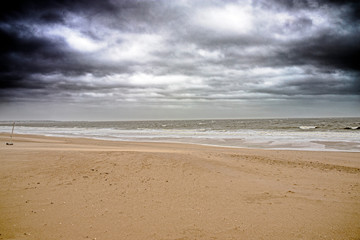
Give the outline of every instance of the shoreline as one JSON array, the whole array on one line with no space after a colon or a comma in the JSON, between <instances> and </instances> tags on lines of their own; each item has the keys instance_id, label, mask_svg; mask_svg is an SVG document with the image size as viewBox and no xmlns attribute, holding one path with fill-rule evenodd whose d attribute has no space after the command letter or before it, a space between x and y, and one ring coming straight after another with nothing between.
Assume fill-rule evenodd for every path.
<instances>
[{"instance_id":1,"label":"shoreline","mask_svg":"<svg viewBox=\"0 0 360 240\"><path fill-rule=\"evenodd\" d=\"M169 152L174 151L174 149L183 149L181 150L196 149L197 151L206 150L215 150L221 152L244 152L250 155L253 154L264 156L274 156L282 153L286 155L299 154L299 155L320 156L327 155L326 161L320 161L326 164L328 160L335 159L330 162L336 165L336 160L343 158L348 161L348 156L356 156L354 157L349 157L355 159L351 161L351 166L358 167L360 173L360 161L358 161L357 156L360 158L360 152L338 151L331 151L292 149L275 149L257 148L217 146L203 144L189 143L159 142L151 141L147 142L137 141L126 141L110 140L81 137L64 137L40 135L28 134L14 134L13 139L14 145L12 146L5 146L6 141L9 139L8 134L0 133L0 144L4 144L0 149L3 150L4 145L8 150L14 148L19 150L23 149L30 150L61 150L71 151L69 150L84 151L112 151L116 152L127 151L142 151L145 145L145 149L165 149L170 149ZM27 142L35 144L33 146L29 145L22 145ZM51 145L51 149L46 146L36 144L47 144ZM21 145L16 144L17 139Z\"/></svg>"},{"instance_id":2,"label":"shoreline","mask_svg":"<svg viewBox=\"0 0 360 240\"><path fill-rule=\"evenodd\" d=\"M201 146L216 147L222 148L237 149L265 150L270 151L298 151L321 152L341 152L356 153L360 153L360 150L331 149L319 149L313 148L279 147L280 148L272 147L265 147L267 146L259 147L260 146L253 147L243 146L221 145L207 143L195 142L188 142L176 141L168 140L170 141L163 140L165 141L159 140L148 141L142 140L137 141L135 140L126 140L106 138L97 137L77 136L56 135L38 134L14 134L14 137L18 136L19 137L26 137L26 136L38 138L44 137L53 138L86 139L90 140L114 142L133 143L148 143L181 144L185 144ZM334 145L343 143L354 144L353 142L343 141L342 142L336 141L327 141L315 140L309 142L314 143L322 143L330 145ZM0 132L0 137L5 138L9 133L4 132Z\"/></svg>"},{"instance_id":3,"label":"shoreline","mask_svg":"<svg viewBox=\"0 0 360 240\"><path fill-rule=\"evenodd\" d=\"M5 142L9 140L9 134L0 134L0 239L130 239L153 239L157 240L172 239L268 239L273 240L298 239L357 239L360 233L360 153L344 152L254 149L217 147L183 143L125 142L78 138L51 137L36 135L13 135L14 146L6 146Z\"/></svg>"}]
</instances>

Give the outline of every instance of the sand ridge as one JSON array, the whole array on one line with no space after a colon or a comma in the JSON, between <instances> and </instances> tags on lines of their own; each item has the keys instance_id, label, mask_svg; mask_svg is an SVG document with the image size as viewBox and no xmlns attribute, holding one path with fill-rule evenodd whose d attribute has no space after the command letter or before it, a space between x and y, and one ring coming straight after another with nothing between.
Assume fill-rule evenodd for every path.
<instances>
[{"instance_id":1,"label":"sand ridge","mask_svg":"<svg viewBox=\"0 0 360 240\"><path fill-rule=\"evenodd\" d=\"M0 216L0 239L360 239L360 153L262 150L250 149L235 149L184 144L119 142L83 139L20 135L14 137L14 146L6 146L7 135L0 135Z\"/></svg>"}]
</instances>

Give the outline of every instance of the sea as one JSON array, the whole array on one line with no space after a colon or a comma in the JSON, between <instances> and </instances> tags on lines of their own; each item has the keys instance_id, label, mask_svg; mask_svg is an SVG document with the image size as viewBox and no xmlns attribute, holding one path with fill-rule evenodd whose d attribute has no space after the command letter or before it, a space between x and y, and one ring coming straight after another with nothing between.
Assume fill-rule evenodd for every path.
<instances>
[{"instance_id":1,"label":"sea","mask_svg":"<svg viewBox=\"0 0 360 240\"><path fill-rule=\"evenodd\" d=\"M297 119L292 118L288 119L235 119L179 120L132 121L16 121L14 133L23 134L31 134L51 136L100 139L116 141L159 142L186 143L227 147L272 149L328 151L360 152L360 118L329 118ZM0 132L11 134L13 121L0 121Z\"/></svg>"}]
</instances>

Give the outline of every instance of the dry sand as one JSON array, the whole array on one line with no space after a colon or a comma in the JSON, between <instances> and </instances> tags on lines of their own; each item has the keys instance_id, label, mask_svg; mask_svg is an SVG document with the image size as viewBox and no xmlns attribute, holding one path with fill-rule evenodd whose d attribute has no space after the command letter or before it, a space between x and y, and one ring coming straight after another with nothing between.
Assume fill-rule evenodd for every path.
<instances>
[{"instance_id":1,"label":"dry sand","mask_svg":"<svg viewBox=\"0 0 360 240\"><path fill-rule=\"evenodd\" d=\"M181 144L116 142L85 139L57 138L25 135L15 135L13 146L5 146L8 136L0 135L0 239L63 239L131 240L136 239L257 239L353 239L360 240L360 153L293 151L238 149Z\"/></svg>"}]
</instances>

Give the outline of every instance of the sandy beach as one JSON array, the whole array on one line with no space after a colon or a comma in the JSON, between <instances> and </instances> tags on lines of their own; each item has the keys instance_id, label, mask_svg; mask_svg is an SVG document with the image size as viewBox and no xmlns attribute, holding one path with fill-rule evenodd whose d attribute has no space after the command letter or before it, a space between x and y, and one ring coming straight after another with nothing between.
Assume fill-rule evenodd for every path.
<instances>
[{"instance_id":1,"label":"sandy beach","mask_svg":"<svg viewBox=\"0 0 360 240\"><path fill-rule=\"evenodd\" d=\"M69 138L60 138L29 135L14 135L14 146L7 146L8 136L3 134L0 138L0 239L60 239L94 239L98 240L127 239L185 240L190 239L277 239L351 239L360 240L360 153L268 150L224 148L185 144L122 142Z\"/></svg>"}]
</instances>

